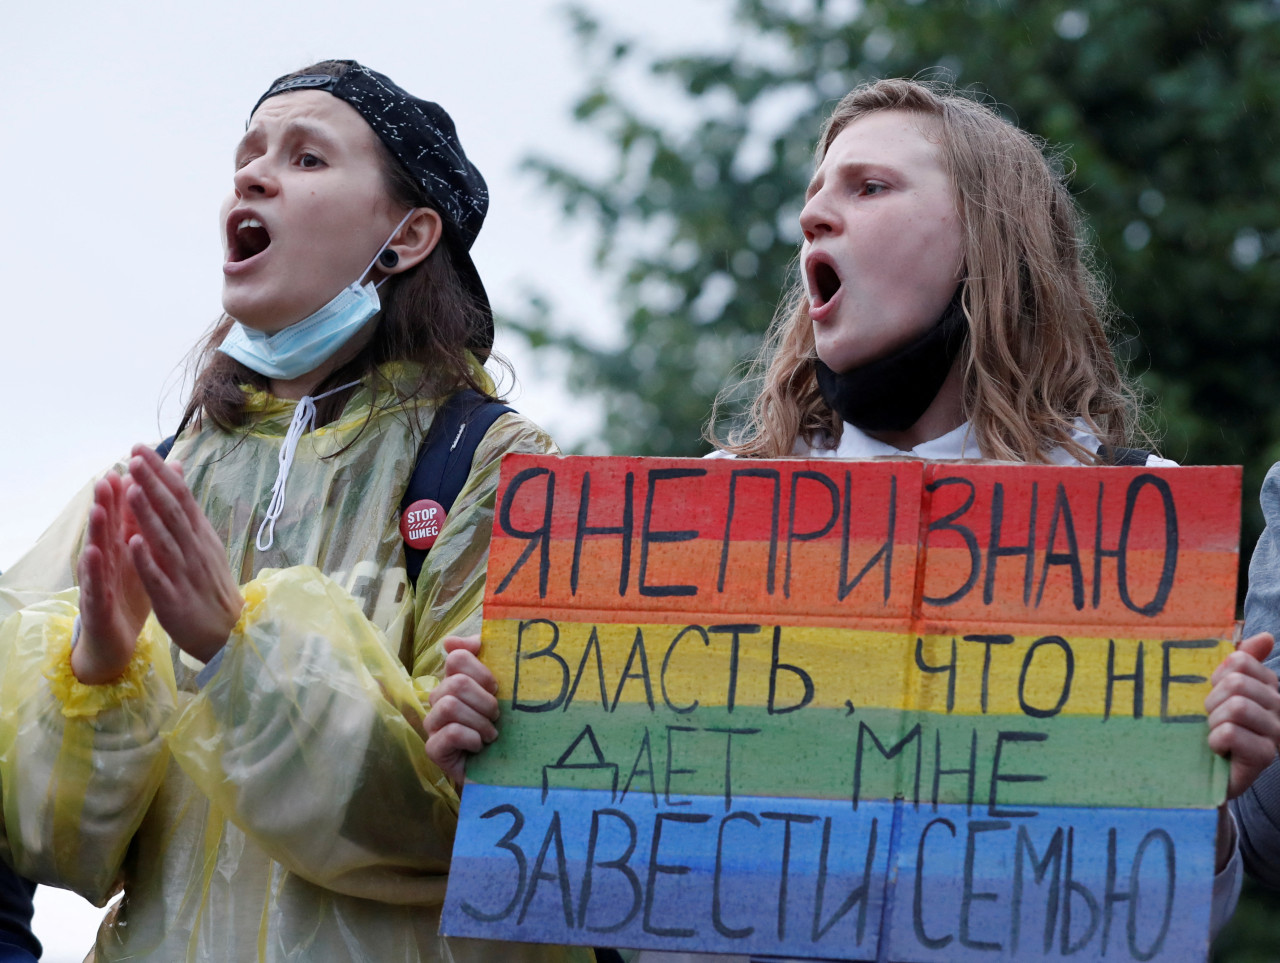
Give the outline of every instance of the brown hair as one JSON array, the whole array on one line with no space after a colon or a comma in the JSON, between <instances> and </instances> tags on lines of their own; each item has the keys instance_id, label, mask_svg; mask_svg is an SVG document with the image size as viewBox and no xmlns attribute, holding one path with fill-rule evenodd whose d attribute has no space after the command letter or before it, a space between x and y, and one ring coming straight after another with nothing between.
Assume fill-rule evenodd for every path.
<instances>
[{"instance_id":1,"label":"brown hair","mask_svg":"<svg viewBox=\"0 0 1280 963\"><path fill-rule=\"evenodd\" d=\"M394 361L418 362L422 370L415 385L399 388L398 402L403 405L416 398L442 398L467 386L494 400L491 386L485 384L466 345L489 322L484 309L471 294L454 265L456 241L447 228L436 247L422 262L403 272L390 276L378 291L383 307L374 333L362 350L313 389L315 395L360 379L378 388L378 366ZM194 385L181 424L199 423L206 417L225 431L244 427L249 419L242 384L265 390L270 380L216 350L234 322L224 315L196 350ZM375 136L385 190L395 205L404 208L435 208L422 187ZM352 388L317 402L317 424L326 424L339 416ZM340 76L348 68L344 63L325 61L302 68L288 77L323 72ZM492 359L506 375L511 366L498 355Z\"/></svg>"},{"instance_id":2,"label":"brown hair","mask_svg":"<svg viewBox=\"0 0 1280 963\"><path fill-rule=\"evenodd\" d=\"M819 164L841 130L872 111L900 110L931 118L965 232L962 304L969 323L969 337L958 362L963 366L963 409L985 458L1040 463L1058 446L1082 463L1093 464L1096 457L1072 438L1078 421L1107 445L1124 445L1132 435L1150 443L1138 423L1137 393L1117 365L1105 331L1111 314L1103 287L1091 269L1081 216L1056 166L1049 163L1036 139L1005 120L991 107L941 84L893 78L859 86L843 98L822 129L816 152ZM713 434L718 417L743 386L729 386L717 399L706 435L718 447L742 456L780 457L792 454L797 443L838 446L843 424L819 394L814 370L815 346L804 285L797 279L785 295L747 380L756 392L742 422L722 441Z\"/></svg>"}]
</instances>

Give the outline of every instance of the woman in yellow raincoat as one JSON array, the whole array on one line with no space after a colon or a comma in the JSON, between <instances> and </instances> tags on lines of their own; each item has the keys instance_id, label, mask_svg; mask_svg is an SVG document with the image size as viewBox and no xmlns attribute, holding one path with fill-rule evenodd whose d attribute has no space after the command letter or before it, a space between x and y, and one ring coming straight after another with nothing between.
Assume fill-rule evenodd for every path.
<instances>
[{"instance_id":1,"label":"woman in yellow raincoat","mask_svg":"<svg viewBox=\"0 0 1280 963\"><path fill-rule=\"evenodd\" d=\"M0 578L0 852L26 877L75 890L100 906L123 887L122 901L98 934L95 958L214 961L565 960L582 951L445 939L437 933L457 811L456 791L424 752L428 697L444 667L443 638L478 630L498 465L505 452L554 452L547 434L515 413L502 414L477 447L470 473L414 585L407 576L398 509L423 438L443 400L462 388L493 396L494 384L482 366L492 342L492 314L468 252L488 207L484 180L465 157L448 114L353 61L331 61L280 78L259 101L237 151L233 190L225 206L224 318L207 340L183 425L167 462L142 445L71 505L31 552Z\"/></svg>"}]
</instances>

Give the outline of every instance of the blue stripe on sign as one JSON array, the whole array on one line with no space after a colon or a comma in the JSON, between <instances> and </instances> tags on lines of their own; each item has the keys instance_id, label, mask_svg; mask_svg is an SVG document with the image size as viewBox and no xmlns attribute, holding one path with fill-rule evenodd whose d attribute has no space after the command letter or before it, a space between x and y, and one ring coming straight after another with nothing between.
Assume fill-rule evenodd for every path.
<instances>
[{"instance_id":1,"label":"blue stripe on sign","mask_svg":"<svg viewBox=\"0 0 1280 963\"><path fill-rule=\"evenodd\" d=\"M902 836L895 855L896 895L889 935L889 960L960 962L1002 960L1034 961L1074 959L1201 961L1207 958L1217 813L1213 810L1043 809L1031 818L993 818L981 810L966 818L963 807L905 808Z\"/></svg>"},{"instance_id":2,"label":"blue stripe on sign","mask_svg":"<svg viewBox=\"0 0 1280 963\"><path fill-rule=\"evenodd\" d=\"M621 798L597 791L542 791L471 783L465 792L441 930L451 936L765 955L924 961L1095 959L1122 960L1202 960L1206 950L1216 812L1209 810L1041 809L1037 815L992 817L980 809L864 803L855 812L847 801L735 797L728 812L721 797L692 797L686 804L655 807L649 794ZM884 906L895 808L900 822L891 906Z\"/></svg>"},{"instance_id":3,"label":"blue stripe on sign","mask_svg":"<svg viewBox=\"0 0 1280 963\"><path fill-rule=\"evenodd\" d=\"M828 955L876 954L893 806L888 803L866 803L855 813L847 802L736 796L728 813L721 797L692 797L687 805L655 808L647 794L614 801L609 793L552 790L543 804L540 790L501 788L472 783L464 793L442 926L446 934L525 941L784 955L824 948Z\"/></svg>"}]
</instances>

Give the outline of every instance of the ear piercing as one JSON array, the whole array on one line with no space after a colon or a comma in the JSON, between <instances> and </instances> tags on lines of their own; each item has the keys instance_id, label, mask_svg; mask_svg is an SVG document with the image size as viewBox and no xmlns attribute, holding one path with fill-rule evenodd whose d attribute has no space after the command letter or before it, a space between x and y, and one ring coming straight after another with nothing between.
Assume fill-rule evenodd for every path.
<instances>
[{"instance_id":1,"label":"ear piercing","mask_svg":"<svg viewBox=\"0 0 1280 963\"><path fill-rule=\"evenodd\" d=\"M379 255L378 260L381 266L387 269L393 269L399 264L399 256L396 251L388 248Z\"/></svg>"}]
</instances>

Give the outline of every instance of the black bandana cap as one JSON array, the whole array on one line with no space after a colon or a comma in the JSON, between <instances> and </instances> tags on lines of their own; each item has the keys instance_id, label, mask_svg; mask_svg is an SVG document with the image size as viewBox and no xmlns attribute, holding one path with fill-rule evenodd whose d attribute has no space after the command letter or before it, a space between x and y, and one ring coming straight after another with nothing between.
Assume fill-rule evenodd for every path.
<instances>
[{"instance_id":1,"label":"black bandana cap","mask_svg":"<svg viewBox=\"0 0 1280 963\"><path fill-rule=\"evenodd\" d=\"M340 77L325 72L278 78L258 100L249 117L270 97L298 90L319 90L328 92L352 106L372 128L390 152L420 186L435 205L452 240L452 260L468 289L483 308L486 319L486 330L477 333L469 346L486 358L493 341L492 311L481 279L468 253L483 223L488 207L488 188L478 169L468 160L459 141L452 119L439 104L414 97L384 75L351 60L330 61L347 67Z\"/></svg>"}]
</instances>

